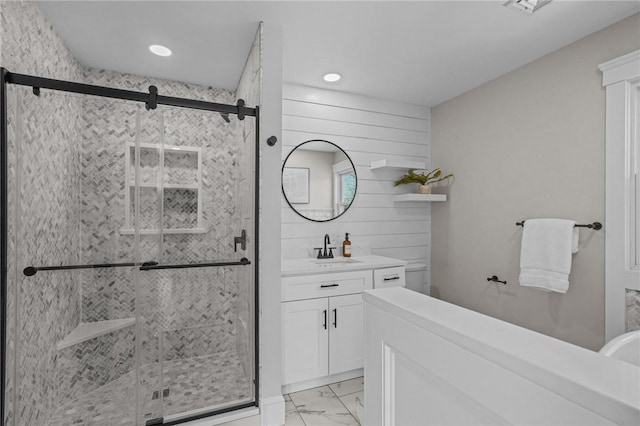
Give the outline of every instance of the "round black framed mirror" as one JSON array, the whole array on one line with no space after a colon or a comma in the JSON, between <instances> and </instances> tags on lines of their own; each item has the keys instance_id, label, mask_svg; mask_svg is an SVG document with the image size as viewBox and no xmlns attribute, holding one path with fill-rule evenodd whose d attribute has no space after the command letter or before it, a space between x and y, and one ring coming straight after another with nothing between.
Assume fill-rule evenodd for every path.
<instances>
[{"instance_id":1,"label":"round black framed mirror","mask_svg":"<svg viewBox=\"0 0 640 426\"><path fill-rule=\"evenodd\" d=\"M317 222L326 222L335 219L345 213L352 204L357 191L357 176L354 164L345 151L335 144L325 140L315 139L301 143L290 152L283 164L281 178L283 195L288 204L297 214L306 219Z\"/></svg>"}]
</instances>

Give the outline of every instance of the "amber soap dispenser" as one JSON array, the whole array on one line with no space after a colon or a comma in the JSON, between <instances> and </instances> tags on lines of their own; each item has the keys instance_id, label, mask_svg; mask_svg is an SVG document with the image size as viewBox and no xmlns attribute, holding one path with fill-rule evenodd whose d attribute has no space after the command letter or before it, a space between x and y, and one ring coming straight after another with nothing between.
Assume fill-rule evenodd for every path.
<instances>
[{"instance_id":1,"label":"amber soap dispenser","mask_svg":"<svg viewBox=\"0 0 640 426\"><path fill-rule=\"evenodd\" d=\"M343 251L343 257L351 257L351 243L349 239L349 233L346 233L345 238L343 242L342 249L343 247L342 253Z\"/></svg>"}]
</instances>

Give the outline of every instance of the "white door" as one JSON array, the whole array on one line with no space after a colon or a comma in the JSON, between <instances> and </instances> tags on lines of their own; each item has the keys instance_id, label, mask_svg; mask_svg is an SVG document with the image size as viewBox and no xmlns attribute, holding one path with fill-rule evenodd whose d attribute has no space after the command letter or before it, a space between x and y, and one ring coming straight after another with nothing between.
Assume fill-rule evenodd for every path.
<instances>
[{"instance_id":1,"label":"white door","mask_svg":"<svg viewBox=\"0 0 640 426\"><path fill-rule=\"evenodd\" d=\"M338 296L329 298L330 323L329 344L329 374L334 374L360 368L364 366L364 323L362 294L354 294L352 295Z\"/></svg>"},{"instance_id":2,"label":"white door","mask_svg":"<svg viewBox=\"0 0 640 426\"><path fill-rule=\"evenodd\" d=\"M328 299L324 298L287 302L282 303L283 357L283 384L289 384L328 375L328 346L329 322Z\"/></svg>"}]
</instances>

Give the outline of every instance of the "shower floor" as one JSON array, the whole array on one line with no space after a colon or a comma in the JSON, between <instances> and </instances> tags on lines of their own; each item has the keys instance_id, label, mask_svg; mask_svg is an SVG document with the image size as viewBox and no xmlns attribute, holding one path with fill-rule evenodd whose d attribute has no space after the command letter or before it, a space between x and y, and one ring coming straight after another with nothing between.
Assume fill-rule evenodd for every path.
<instances>
[{"instance_id":1,"label":"shower floor","mask_svg":"<svg viewBox=\"0 0 640 426\"><path fill-rule=\"evenodd\" d=\"M140 369L142 384L142 425L149 419L162 416L166 417L171 415L209 407L222 406L233 403L247 402L252 400L252 382L245 374L239 358L235 352L224 352L218 354L164 362L163 376L164 385L160 387L160 371L159 364L144 365ZM72 425L91 426L135 426L135 373L133 371L73 402L58 408L49 422L49 426L68 426ZM162 396L163 390L166 396Z\"/></svg>"}]
</instances>

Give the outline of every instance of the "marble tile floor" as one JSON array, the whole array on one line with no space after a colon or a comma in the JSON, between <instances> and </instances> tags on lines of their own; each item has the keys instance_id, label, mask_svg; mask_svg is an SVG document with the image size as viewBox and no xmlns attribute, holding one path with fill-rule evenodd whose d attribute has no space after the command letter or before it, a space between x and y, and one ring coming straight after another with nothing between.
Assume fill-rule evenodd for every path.
<instances>
[{"instance_id":1,"label":"marble tile floor","mask_svg":"<svg viewBox=\"0 0 640 426\"><path fill-rule=\"evenodd\" d=\"M286 414L285 426L328 426L361 425L364 408L364 377L354 379L284 395ZM222 424L219 426L260 426L260 416L253 416Z\"/></svg>"},{"instance_id":2,"label":"marble tile floor","mask_svg":"<svg viewBox=\"0 0 640 426\"><path fill-rule=\"evenodd\" d=\"M164 363L163 377L164 385L159 385L160 372L159 364L152 364L141 367L143 406L142 413L146 419L160 416L161 410L165 416L201 408L251 400L251 380L245 376L239 359L235 352L224 352L219 354L169 361ZM135 373L133 371L92 392L88 393L81 398L58 409L49 422L48 426L130 426L135 424ZM161 388L169 390L169 394L164 398L163 407L157 391Z\"/></svg>"}]
</instances>

